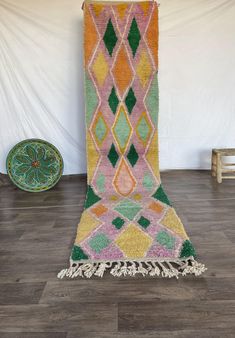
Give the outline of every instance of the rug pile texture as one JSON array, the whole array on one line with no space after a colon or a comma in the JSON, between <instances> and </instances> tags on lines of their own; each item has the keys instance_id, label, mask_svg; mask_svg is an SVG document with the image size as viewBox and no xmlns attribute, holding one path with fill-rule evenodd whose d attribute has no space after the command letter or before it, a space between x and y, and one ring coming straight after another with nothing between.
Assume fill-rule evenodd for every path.
<instances>
[{"instance_id":1,"label":"rug pile texture","mask_svg":"<svg viewBox=\"0 0 235 338\"><path fill-rule=\"evenodd\" d=\"M77 231L77 235L70 259L70 267L61 271L57 277L89 277L93 275L102 277L106 270L115 276L133 276L137 274L168 277L190 274L200 275L207 268L195 260L195 251L181 221L177 215L162 186L159 172L158 151L158 5L154 2L84 2L84 48L86 111L86 133L88 186L84 208Z\"/></svg>"}]
</instances>

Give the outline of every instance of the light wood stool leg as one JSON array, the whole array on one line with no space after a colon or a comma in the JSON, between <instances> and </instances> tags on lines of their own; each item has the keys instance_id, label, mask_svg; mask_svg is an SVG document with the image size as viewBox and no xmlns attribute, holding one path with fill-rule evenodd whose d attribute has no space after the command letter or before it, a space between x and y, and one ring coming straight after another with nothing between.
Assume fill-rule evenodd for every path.
<instances>
[{"instance_id":1,"label":"light wood stool leg","mask_svg":"<svg viewBox=\"0 0 235 338\"><path fill-rule=\"evenodd\" d=\"M218 183L222 183L222 167L221 156L218 152L216 155L216 162L217 166L216 171L217 181Z\"/></svg>"},{"instance_id":2,"label":"light wood stool leg","mask_svg":"<svg viewBox=\"0 0 235 338\"><path fill-rule=\"evenodd\" d=\"M217 167L216 163L217 159L216 154L213 150L212 152L211 161L211 173L214 178L216 175L216 167Z\"/></svg>"}]
</instances>

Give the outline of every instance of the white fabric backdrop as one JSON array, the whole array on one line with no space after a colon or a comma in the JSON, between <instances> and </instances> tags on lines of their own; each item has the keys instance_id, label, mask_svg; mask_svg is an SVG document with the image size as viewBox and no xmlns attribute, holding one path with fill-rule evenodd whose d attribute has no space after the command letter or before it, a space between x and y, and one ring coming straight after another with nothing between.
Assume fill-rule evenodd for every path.
<instances>
[{"instance_id":1,"label":"white fabric backdrop","mask_svg":"<svg viewBox=\"0 0 235 338\"><path fill-rule=\"evenodd\" d=\"M86 172L84 121L82 27L82 19L81 0L0 0L0 172L5 172L5 159L12 146L23 139L35 137L45 139L57 146L61 152L65 163L65 174ZM209 168L211 147L235 147L235 0L161 0L160 11L160 47L159 51L160 65L159 75L160 95L160 123L159 128L160 150L160 169L187 168Z\"/></svg>"}]
</instances>

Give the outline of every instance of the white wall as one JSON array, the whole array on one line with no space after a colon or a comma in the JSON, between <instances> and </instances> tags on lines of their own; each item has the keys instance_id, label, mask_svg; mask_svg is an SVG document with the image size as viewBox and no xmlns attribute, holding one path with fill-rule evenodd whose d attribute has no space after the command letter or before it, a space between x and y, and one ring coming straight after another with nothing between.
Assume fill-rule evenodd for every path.
<instances>
[{"instance_id":1,"label":"white wall","mask_svg":"<svg viewBox=\"0 0 235 338\"><path fill-rule=\"evenodd\" d=\"M65 174L86 172L84 121L83 76L82 45L82 19L81 0L0 0L0 172L5 172L5 159L12 146L23 139L32 137L43 138L56 145L62 153L65 163ZM235 147L235 0L162 0L160 7L160 44L159 55L160 117L159 121L160 157L161 169L190 168L209 168L211 147Z\"/></svg>"}]
</instances>

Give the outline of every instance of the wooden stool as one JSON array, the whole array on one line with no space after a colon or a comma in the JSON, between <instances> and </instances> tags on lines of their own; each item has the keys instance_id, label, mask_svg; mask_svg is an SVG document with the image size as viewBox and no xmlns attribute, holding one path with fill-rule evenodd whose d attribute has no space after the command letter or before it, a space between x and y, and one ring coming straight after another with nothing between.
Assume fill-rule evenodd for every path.
<instances>
[{"instance_id":1,"label":"wooden stool","mask_svg":"<svg viewBox=\"0 0 235 338\"><path fill-rule=\"evenodd\" d=\"M227 156L235 156L235 148L230 148L232 149L212 149L211 167L212 175L213 176L217 178L217 182L220 183L222 182L222 179L235 179L235 168L235 163L226 163L222 162L222 157ZM234 174L234 175L227 176L223 176L223 173L228 174ZM234 167L234 168L232 168L226 169L226 167Z\"/></svg>"}]
</instances>

